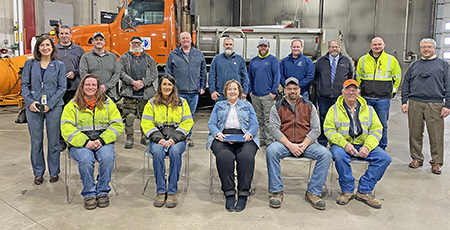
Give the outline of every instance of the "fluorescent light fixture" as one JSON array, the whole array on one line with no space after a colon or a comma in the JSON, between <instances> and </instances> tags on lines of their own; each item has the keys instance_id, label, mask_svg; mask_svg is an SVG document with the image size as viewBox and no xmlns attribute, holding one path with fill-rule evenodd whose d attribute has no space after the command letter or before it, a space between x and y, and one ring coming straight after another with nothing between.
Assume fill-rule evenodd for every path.
<instances>
[{"instance_id":1,"label":"fluorescent light fixture","mask_svg":"<svg viewBox=\"0 0 450 230\"><path fill-rule=\"evenodd\" d=\"M447 52L443 52L443 59L448 60L450 60L450 51L445 51Z\"/></svg>"},{"instance_id":2,"label":"fluorescent light fixture","mask_svg":"<svg viewBox=\"0 0 450 230\"><path fill-rule=\"evenodd\" d=\"M450 31L450 22L445 22L445 30Z\"/></svg>"},{"instance_id":3,"label":"fluorescent light fixture","mask_svg":"<svg viewBox=\"0 0 450 230\"><path fill-rule=\"evenodd\" d=\"M444 45L450 45L450 37L444 37Z\"/></svg>"}]
</instances>

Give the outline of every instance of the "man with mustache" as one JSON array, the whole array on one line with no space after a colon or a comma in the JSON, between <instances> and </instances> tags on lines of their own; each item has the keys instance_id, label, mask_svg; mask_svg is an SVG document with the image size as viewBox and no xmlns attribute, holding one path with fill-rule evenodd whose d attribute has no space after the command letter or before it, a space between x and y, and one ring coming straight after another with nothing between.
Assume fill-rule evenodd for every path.
<instances>
[{"instance_id":1,"label":"man with mustache","mask_svg":"<svg viewBox=\"0 0 450 230\"><path fill-rule=\"evenodd\" d=\"M243 89L243 94L239 96L243 99L247 97L248 89L249 82L247 74L246 63L244 59L241 55L236 54L234 50L234 42L233 38L228 37L224 39L223 44L224 52L215 56L211 64L208 80L209 90L210 91L212 100L217 101L225 100L226 99L222 93L223 92L223 88L226 82L233 79L237 80L241 84Z\"/></svg>"}]
</instances>

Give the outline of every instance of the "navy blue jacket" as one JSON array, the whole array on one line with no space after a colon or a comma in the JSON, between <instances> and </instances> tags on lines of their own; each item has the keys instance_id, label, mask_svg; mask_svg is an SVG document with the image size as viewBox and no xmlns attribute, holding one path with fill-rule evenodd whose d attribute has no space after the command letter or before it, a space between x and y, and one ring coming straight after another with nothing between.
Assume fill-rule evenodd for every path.
<instances>
[{"instance_id":1,"label":"navy blue jacket","mask_svg":"<svg viewBox=\"0 0 450 230\"><path fill-rule=\"evenodd\" d=\"M281 77L280 82L283 87L286 79L290 77L296 77L299 81L299 85L301 89L301 94L308 91L310 84L314 78L314 72L315 70L314 65L311 59L301 54L300 54L298 58L294 59L290 53L289 56L282 59L280 63L280 73Z\"/></svg>"},{"instance_id":2,"label":"navy blue jacket","mask_svg":"<svg viewBox=\"0 0 450 230\"><path fill-rule=\"evenodd\" d=\"M246 64L245 60L241 56L234 53L229 57L222 53L217 55L213 58L209 72L208 83L210 94L217 91L220 95L219 100L224 100L223 90L226 82L233 79L237 80L242 86L244 95L248 93L249 80L248 80Z\"/></svg>"},{"instance_id":3,"label":"navy blue jacket","mask_svg":"<svg viewBox=\"0 0 450 230\"><path fill-rule=\"evenodd\" d=\"M248 71L249 71L248 77L250 82L249 87L249 92L257 96L265 96L270 94L268 93L276 94L279 85L280 79L280 75L278 59L270 53L267 57L263 58L259 57L259 55L253 58L250 63Z\"/></svg>"},{"instance_id":4,"label":"navy blue jacket","mask_svg":"<svg viewBox=\"0 0 450 230\"><path fill-rule=\"evenodd\" d=\"M183 52L179 46L169 54L166 65L165 74L171 75L175 78L177 87L178 89L178 93L186 94L199 93L199 80L200 82L200 88L204 90L206 89L206 79L207 75L206 68L206 62L204 56L200 50L191 47L188 60L185 59Z\"/></svg>"}]
</instances>

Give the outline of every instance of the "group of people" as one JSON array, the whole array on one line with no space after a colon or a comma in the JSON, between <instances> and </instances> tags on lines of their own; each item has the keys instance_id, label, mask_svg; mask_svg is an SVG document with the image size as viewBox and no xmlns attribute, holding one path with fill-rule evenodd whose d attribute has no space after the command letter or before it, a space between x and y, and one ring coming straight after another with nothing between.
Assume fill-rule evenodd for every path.
<instances>
[{"instance_id":1,"label":"group of people","mask_svg":"<svg viewBox=\"0 0 450 230\"><path fill-rule=\"evenodd\" d=\"M381 202L374 198L372 192L392 160L385 150L387 146L387 122L389 115L390 100L400 87L401 71L396 58L384 52L385 42L379 37L372 39L369 52L358 60L355 77L354 68L350 59L341 54L339 40L328 41L328 53L318 59L314 66L311 59L303 55L303 41L296 38L291 44L291 54L279 63L277 58L269 53L269 40L262 38L258 44L258 56L252 59L247 70L245 60L234 52L234 40L228 37L224 39L224 52L213 58L208 81L212 99L216 101L208 123L209 134L206 147L215 155L217 168L226 200L225 207L228 211L241 211L245 209L251 186L255 165L255 156L259 148L267 146L266 153L270 207L280 208L283 198L280 159L289 156L310 158L316 162L304 199L317 209L324 210L326 205L322 195L330 163L334 159L342 192L335 201L342 206L354 198L376 208L381 208ZM143 50L141 37L134 36L130 41L130 50L121 56L119 62L115 55L105 50L105 36L99 31L92 36L93 50L85 54L82 48L70 41L71 34L70 27L62 26L59 31L60 42L55 45L49 36L41 36L37 41L34 52L34 59L25 63L21 86L25 103L31 142L31 158L35 185L42 184L46 166L43 151L44 120L46 121L48 145L47 160L51 183L57 182L59 178L60 150L64 148L61 143L68 143L70 155L77 161L83 188L84 208L108 207L109 203L110 182L115 156L114 143L125 128L126 137L125 148L132 148L134 140L133 124L137 116L140 120L141 144L147 145L153 157L156 187L155 207L177 207L177 193L182 154L187 146L194 146L191 136L199 95L206 91L206 62L202 52L192 46L191 34L184 32L180 34L181 46L173 50L167 60L165 74L159 80L155 60ZM422 58L411 65L406 74L402 90L402 111L408 114L410 136L411 168L417 168L423 165L422 143L424 118L430 135L432 172L440 175L443 161L444 118L450 114L450 95L449 64L435 56L436 43L431 39L424 39L420 42ZM350 162L353 157L370 162L368 169L360 179L356 193ZM310 84L317 85L318 109L308 100ZM170 159L169 177L166 181L164 157L168 155ZM115 103L119 94L124 100L121 114ZM277 102L275 98L280 83L283 87L283 97ZM94 163L99 161L99 176L94 178ZM118 89L118 80L122 80L122 88ZM250 95L251 103L245 99Z\"/></svg>"}]
</instances>

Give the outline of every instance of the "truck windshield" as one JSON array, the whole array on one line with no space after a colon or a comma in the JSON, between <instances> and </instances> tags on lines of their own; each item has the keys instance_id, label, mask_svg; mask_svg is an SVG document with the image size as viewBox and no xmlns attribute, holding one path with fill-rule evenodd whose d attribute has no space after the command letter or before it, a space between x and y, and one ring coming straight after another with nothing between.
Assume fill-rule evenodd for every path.
<instances>
[{"instance_id":1,"label":"truck windshield","mask_svg":"<svg viewBox=\"0 0 450 230\"><path fill-rule=\"evenodd\" d=\"M129 17L123 18L122 23L122 28L127 29L133 27L137 27L141 25L156 24L162 24L164 21L164 0L134 0L130 2L128 7L129 13Z\"/></svg>"}]
</instances>

